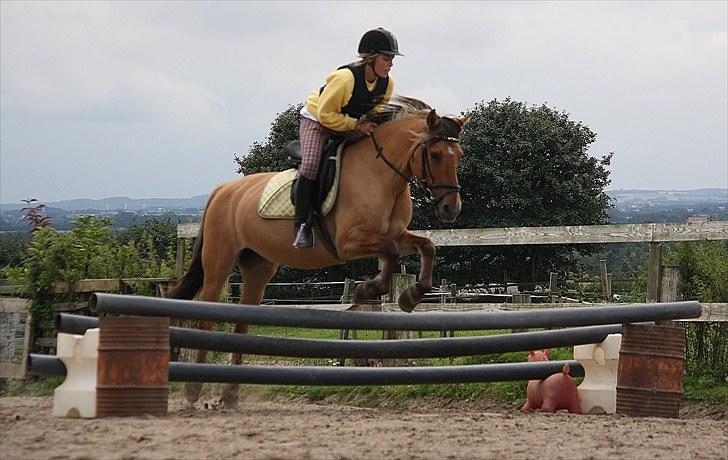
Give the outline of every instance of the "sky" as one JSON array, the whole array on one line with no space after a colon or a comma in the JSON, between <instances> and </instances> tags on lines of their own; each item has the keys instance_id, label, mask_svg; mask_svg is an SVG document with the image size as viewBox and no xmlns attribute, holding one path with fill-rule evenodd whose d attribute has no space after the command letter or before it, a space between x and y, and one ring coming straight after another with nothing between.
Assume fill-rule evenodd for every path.
<instances>
[{"instance_id":1,"label":"sky","mask_svg":"<svg viewBox=\"0 0 728 460\"><path fill-rule=\"evenodd\" d=\"M597 158L613 151L610 188L686 189L728 186L728 1L690 2L455 2L252 2L16 2L0 1L0 203L15 203L28 197L50 202L64 199L127 196L133 198L173 198L209 194L217 184L237 177L234 156L247 154L252 143L264 141L277 114L302 101L335 67L355 60L358 40L366 30L382 26L396 34L403 57L396 57L393 71L397 93L425 100L442 114L461 114L482 101L512 99L533 106L545 104L588 126L598 136L588 153Z\"/></svg>"}]
</instances>

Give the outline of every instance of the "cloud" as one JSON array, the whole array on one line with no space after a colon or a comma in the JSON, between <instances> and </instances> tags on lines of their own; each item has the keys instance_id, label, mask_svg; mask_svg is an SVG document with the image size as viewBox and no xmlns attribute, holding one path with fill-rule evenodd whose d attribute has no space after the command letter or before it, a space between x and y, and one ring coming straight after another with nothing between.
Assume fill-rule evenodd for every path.
<instances>
[{"instance_id":1,"label":"cloud","mask_svg":"<svg viewBox=\"0 0 728 460\"><path fill-rule=\"evenodd\" d=\"M382 26L395 32L404 56L395 59L396 92L426 100L444 114L457 114L482 100L511 98L532 105L548 104L587 124L599 136L591 151L596 157L614 150L613 186L650 188L728 186L728 31L728 4L720 2L342 2L335 9L330 2L0 2L0 129L2 201L19 199L42 187L44 196L63 197L148 194L175 196L205 193L220 181L234 176L233 154L243 154L253 141L264 139L276 114L302 100L337 66L354 60L358 39L366 29ZM37 164L52 165L34 185L21 178L36 174L27 160L30 154ZM118 172L93 188L80 185L107 173L109 164ZM53 179L61 174L74 188Z\"/></svg>"}]
</instances>

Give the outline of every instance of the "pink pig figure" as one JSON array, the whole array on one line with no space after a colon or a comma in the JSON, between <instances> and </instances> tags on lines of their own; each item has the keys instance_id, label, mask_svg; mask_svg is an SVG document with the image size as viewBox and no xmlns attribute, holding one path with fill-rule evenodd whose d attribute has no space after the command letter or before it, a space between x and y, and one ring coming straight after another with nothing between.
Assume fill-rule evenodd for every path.
<instances>
[{"instance_id":1,"label":"pink pig figure","mask_svg":"<svg viewBox=\"0 0 728 460\"><path fill-rule=\"evenodd\" d=\"M569 375L569 367L567 363L563 368L561 373L552 375L542 380L530 380L527 389L527 400L521 410L525 412L530 412L539 409L546 412L553 412L557 410L566 409L571 413L581 413L577 389L574 381ZM548 361L550 350L546 348L543 352L539 351L529 351L528 362L539 361Z\"/></svg>"}]
</instances>

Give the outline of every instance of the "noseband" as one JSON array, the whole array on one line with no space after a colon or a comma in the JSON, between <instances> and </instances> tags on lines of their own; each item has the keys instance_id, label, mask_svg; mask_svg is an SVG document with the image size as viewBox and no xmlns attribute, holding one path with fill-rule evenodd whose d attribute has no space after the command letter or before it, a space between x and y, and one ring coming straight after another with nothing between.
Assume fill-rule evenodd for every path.
<instances>
[{"instance_id":1,"label":"noseband","mask_svg":"<svg viewBox=\"0 0 728 460\"><path fill-rule=\"evenodd\" d=\"M421 148L425 150L421 156L422 160L422 169L424 177L421 178L413 174L410 178L399 170L384 154L383 149L377 141L373 132L371 138L377 153L377 158L381 158L388 167L409 183L412 189L423 191L424 198L426 203L436 206L448 195L452 193L459 193L461 189L460 185L442 184L434 183L427 185L428 177L434 181L434 175L432 174L429 159L430 154L425 144L431 140L438 140L459 143L459 139L455 137L434 137L420 143L412 152L409 162L413 162L416 152ZM436 189L444 189L449 190L436 199L434 197L432 192Z\"/></svg>"}]
</instances>

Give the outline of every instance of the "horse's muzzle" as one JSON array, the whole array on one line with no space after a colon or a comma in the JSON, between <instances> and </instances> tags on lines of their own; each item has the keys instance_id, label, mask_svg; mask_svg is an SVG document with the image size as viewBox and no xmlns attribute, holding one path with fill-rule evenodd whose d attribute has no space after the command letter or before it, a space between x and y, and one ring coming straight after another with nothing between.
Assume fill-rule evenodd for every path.
<instances>
[{"instance_id":1,"label":"horse's muzzle","mask_svg":"<svg viewBox=\"0 0 728 460\"><path fill-rule=\"evenodd\" d=\"M455 221L461 212L461 201L458 193L454 193L444 197L438 202L435 208L435 212L439 220L444 223L451 223Z\"/></svg>"}]
</instances>

